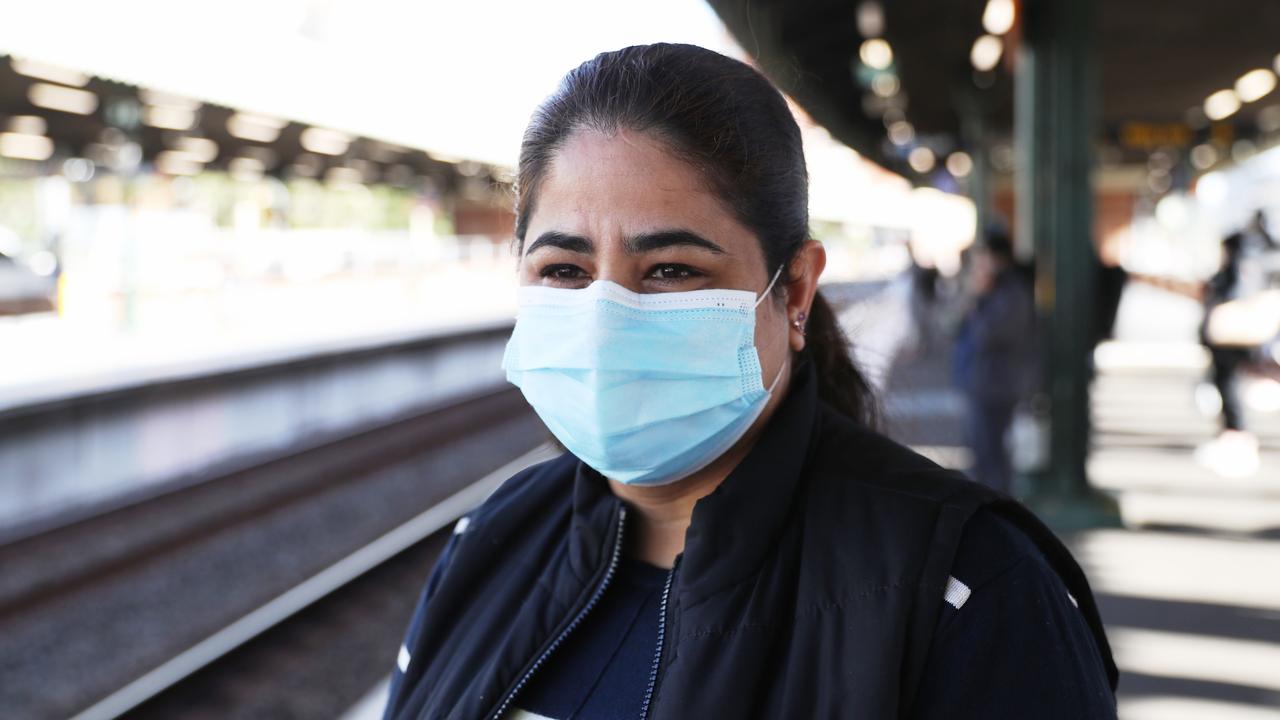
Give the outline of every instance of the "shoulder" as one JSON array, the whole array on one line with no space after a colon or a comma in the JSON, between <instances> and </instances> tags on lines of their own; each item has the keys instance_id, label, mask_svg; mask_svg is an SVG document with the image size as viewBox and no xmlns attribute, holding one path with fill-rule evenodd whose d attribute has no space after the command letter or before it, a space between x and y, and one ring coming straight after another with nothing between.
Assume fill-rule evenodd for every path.
<instances>
[{"instance_id":1,"label":"shoulder","mask_svg":"<svg viewBox=\"0 0 1280 720\"><path fill-rule=\"evenodd\" d=\"M877 541L916 547L920 552L938 554L933 561L952 568L954 576L962 572L973 587L1022 563L1030 570L1056 576L1056 569L1076 567L1068 551L1044 525L1016 501L966 477L958 471L943 468L913 450L829 410L824 410L820 443L814 457L815 504L829 506L831 522L839 524L841 534L859 537L875 532Z\"/></svg>"},{"instance_id":2,"label":"shoulder","mask_svg":"<svg viewBox=\"0 0 1280 720\"><path fill-rule=\"evenodd\" d=\"M556 504L569 508L572 495L572 486L578 462L577 458L567 452L556 457L530 466L518 472L502 483L483 503L461 520L460 533L464 528L467 532L497 525L505 525L521 522L521 518L533 513L544 514Z\"/></svg>"},{"instance_id":3,"label":"shoulder","mask_svg":"<svg viewBox=\"0 0 1280 720\"><path fill-rule=\"evenodd\" d=\"M1031 534L995 507L977 511L966 525L931 637L923 683L917 696L916 718L970 718L1039 716L1045 720L1063 718L1115 718L1115 667L1087 585L1072 591ZM999 682L1000 678L1018 680L1013 684Z\"/></svg>"},{"instance_id":4,"label":"shoulder","mask_svg":"<svg viewBox=\"0 0 1280 720\"><path fill-rule=\"evenodd\" d=\"M977 592L993 586L1014 576L1037 577L1063 588L1064 598L1067 593L1050 562L1033 538L1010 520L991 508L982 508L975 512L964 526L951 571L953 583L958 583L968 592Z\"/></svg>"},{"instance_id":5,"label":"shoulder","mask_svg":"<svg viewBox=\"0 0 1280 720\"><path fill-rule=\"evenodd\" d=\"M1064 609L1064 613L1077 617L1078 600L1070 591L1053 560L1048 557L1037 540L997 506L983 508L974 513L964 526L948 580L940 624L944 628L962 609L971 624L994 624L1001 618L1008 619L1012 617L1034 618L1055 606ZM981 598L977 610L967 604L970 597ZM991 609L986 614L981 608Z\"/></svg>"},{"instance_id":6,"label":"shoulder","mask_svg":"<svg viewBox=\"0 0 1280 720\"><path fill-rule=\"evenodd\" d=\"M942 467L915 451L824 406L821 412L820 430L812 460L812 469L823 485L855 489L859 496L872 495L925 506L939 506L948 502L976 506L1000 497L984 486L970 480L960 472Z\"/></svg>"},{"instance_id":7,"label":"shoulder","mask_svg":"<svg viewBox=\"0 0 1280 720\"><path fill-rule=\"evenodd\" d=\"M817 439L810 455L801 512L804 534L824 546L883 549L881 561L892 559L894 582L929 585L939 590L945 582L959 539L970 516L983 506L1001 500L1001 496L955 471L941 467L918 453L824 407ZM829 553L824 563L839 564L850 560L845 552Z\"/></svg>"}]
</instances>

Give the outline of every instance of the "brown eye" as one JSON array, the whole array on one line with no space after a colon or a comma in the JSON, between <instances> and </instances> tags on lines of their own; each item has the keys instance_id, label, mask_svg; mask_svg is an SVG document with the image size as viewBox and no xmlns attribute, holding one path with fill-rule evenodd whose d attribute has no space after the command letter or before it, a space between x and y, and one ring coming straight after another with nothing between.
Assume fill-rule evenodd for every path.
<instances>
[{"instance_id":1,"label":"brown eye","mask_svg":"<svg viewBox=\"0 0 1280 720\"><path fill-rule=\"evenodd\" d=\"M650 270L649 277L659 280L668 281L676 281L689 279L697 277L701 277L703 273L689 266L680 264L665 264L656 266Z\"/></svg>"},{"instance_id":2,"label":"brown eye","mask_svg":"<svg viewBox=\"0 0 1280 720\"><path fill-rule=\"evenodd\" d=\"M540 277L562 280L574 280L586 277L585 272L577 266L565 264L555 264L544 267L539 273Z\"/></svg>"}]
</instances>

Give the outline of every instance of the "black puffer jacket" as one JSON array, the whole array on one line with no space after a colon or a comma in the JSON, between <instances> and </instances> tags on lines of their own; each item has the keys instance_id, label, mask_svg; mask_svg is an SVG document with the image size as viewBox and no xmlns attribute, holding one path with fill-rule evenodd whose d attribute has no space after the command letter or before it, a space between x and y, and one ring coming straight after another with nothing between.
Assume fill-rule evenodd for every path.
<instances>
[{"instance_id":1,"label":"black puffer jacket","mask_svg":"<svg viewBox=\"0 0 1280 720\"><path fill-rule=\"evenodd\" d=\"M670 595L659 675L652 696L650 718L906 718L916 702L950 570L966 521L981 507L993 511L1031 537L1080 605L1114 690L1116 673L1088 583L1066 549L1032 515L1015 504L846 419L818 401L812 367L801 367L788 395L743 463L711 494L697 504ZM567 454L518 474L476 511L448 551L447 567L437 568L406 638L407 666L393 678L387 718L473 720L498 717L561 638L578 623L608 583L626 525L626 509L600 476Z\"/></svg>"}]
</instances>

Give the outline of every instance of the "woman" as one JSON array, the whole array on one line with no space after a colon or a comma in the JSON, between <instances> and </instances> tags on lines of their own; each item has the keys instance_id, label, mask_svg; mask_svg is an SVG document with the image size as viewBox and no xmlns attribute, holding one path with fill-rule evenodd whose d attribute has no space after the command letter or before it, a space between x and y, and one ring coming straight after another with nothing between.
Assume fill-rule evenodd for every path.
<instances>
[{"instance_id":1,"label":"woman","mask_svg":"<svg viewBox=\"0 0 1280 720\"><path fill-rule=\"evenodd\" d=\"M1085 577L1049 532L1017 506L873 433L874 402L816 285L825 261L822 245L807 238L807 180L798 129L781 95L749 66L692 45L651 45L602 54L571 72L531 120L523 144L516 186L521 303L503 366L568 453L515 475L460 526L429 580L401 651L387 718L746 718L1113 717L1115 671Z\"/></svg>"}]
</instances>

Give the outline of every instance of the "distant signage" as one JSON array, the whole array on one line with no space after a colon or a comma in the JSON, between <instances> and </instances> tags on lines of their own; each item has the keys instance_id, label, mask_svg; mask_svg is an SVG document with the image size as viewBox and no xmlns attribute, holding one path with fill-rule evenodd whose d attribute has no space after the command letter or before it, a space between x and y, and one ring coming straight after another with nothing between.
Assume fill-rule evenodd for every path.
<instances>
[{"instance_id":1,"label":"distant signage","mask_svg":"<svg viewBox=\"0 0 1280 720\"><path fill-rule=\"evenodd\" d=\"M1119 136L1121 145L1130 149L1151 150L1162 147L1183 147L1191 144L1194 138L1192 129L1181 123L1161 123L1131 122L1121 126Z\"/></svg>"}]
</instances>

